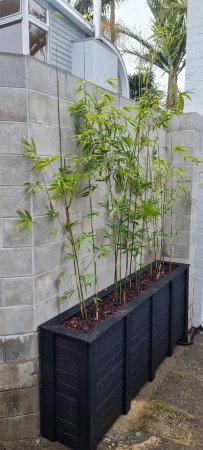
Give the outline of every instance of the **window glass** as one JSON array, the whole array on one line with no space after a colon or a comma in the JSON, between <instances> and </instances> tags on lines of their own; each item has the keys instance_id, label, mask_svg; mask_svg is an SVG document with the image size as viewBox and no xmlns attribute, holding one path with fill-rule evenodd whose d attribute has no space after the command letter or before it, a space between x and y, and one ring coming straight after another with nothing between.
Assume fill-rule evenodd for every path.
<instances>
[{"instance_id":1,"label":"window glass","mask_svg":"<svg viewBox=\"0 0 203 450\"><path fill-rule=\"evenodd\" d=\"M12 23L3 27L0 27L0 52L11 53L18 53L22 54L23 53L22 34L22 22L17 22L19 23Z\"/></svg>"},{"instance_id":2,"label":"window glass","mask_svg":"<svg viewBox=\"0 0 203 450\"><path fill-rule=\"evenodd\" d=\"M29 0L29 14L33 16L37 19L45 23L47 22L47 10L45 9L41 6L34 0Z\"/></svg>"},{"instance_id":3,"label":"window glass","mask_svg":"<svg viewBox=\"0 0 203 450\"><path fill-rule=\"evenodd\" d=\"M16 13L20 12L20 0L0 0L0 18L2 18Z\"/></svg>"},{"instance_id":4,"label":"window glass","mask_svg":"<svg viewBox=\"0 0 203 450\"><path fill-rule=\"evenodd\" d=\"M30 55L32 56L43 61L47 61L47 32L41 28L37 26L32 23L29 23L29 35Z\"/></svg>"}]
</instances>

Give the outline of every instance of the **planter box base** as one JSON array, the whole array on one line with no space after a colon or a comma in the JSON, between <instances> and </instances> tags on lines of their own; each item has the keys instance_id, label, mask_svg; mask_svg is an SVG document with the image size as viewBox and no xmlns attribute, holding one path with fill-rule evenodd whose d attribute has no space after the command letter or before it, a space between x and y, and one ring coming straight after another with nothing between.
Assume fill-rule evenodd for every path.
<instances>
[{"instance_id":1,"label":"planter box base","mask_svg":"<svg viewBox=\"0 0 203 450\"><path fill-rule=\"evenodd\" d=\"M132 399L146 382L154 380L156 369L167 356L172 356L174 347L180 339L185 337L188 331L188 275L189 267L185 265L176 265L175 269L164 278L138 296L122 309L118 311L96 327L87 333L65 328L61 323L78 313L79 307L75 307L47 322L41 326L41 432L44 437L52 441L56 440L78 450L95 450L98 442L107 431L120 414L127 414L130 408L130 403ZM100 299L113 290L113 285L100 294Z\"/></svg>"}]
</instances>

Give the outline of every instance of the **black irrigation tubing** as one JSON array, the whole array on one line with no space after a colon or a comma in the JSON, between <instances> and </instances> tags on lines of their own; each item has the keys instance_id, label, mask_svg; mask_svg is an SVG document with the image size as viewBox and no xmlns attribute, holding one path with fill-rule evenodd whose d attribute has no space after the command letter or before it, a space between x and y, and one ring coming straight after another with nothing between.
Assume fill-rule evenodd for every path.
<instances>
[{"instance_id":1,"label":"black irrigation tubing","mask_svg":"<svg viewBox=\"0 0 203 450\"><path fill-rule=\"evenodd\" d=\"M190 332L191 334L190 340L186 341L188 342L183 341L179 341L178 344L178 345L185 346L189 346L193 345L195 341L195 337L198 333L203 331L203 326L198 326L200 327L192 327L191 331L188 332L188 339L189 337Z\"/></svg>"}]
</instances>

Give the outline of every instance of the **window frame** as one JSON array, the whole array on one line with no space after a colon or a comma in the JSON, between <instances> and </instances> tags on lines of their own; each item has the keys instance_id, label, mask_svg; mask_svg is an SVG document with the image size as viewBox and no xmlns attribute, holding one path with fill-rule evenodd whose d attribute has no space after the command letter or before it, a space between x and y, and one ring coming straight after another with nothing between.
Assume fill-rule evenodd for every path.
<instances>
[{"instance_id":1,"label":"window frame","mask_svg":"<svg viewBox=\"0 0 203 450\"><path fill-rule=\"evenodd\" d=\"M30 44L29 27L29 23L31 23L40 28L46 31L47 37L46 59L45 63L49 63L49 18L49 11L48 7L44 6L43 3L35 0L37 4L46 10L46 23L41 21L30 14L29 15L28 2L30 0L27 0L27 9L26 13L27 17L27 27L28 51L28 55L30 55Z\"/></svg>"},{"instance_id":2,"label":"window frame","mask_svg":"<svg viewBox=\"0 0 203 450\"><path fill-rule=\"evenodd\" d=\"M0 19L0 27L4 25L8 25L18 21L22 23L22 34L23 54L30 56L29 24L30 22L46 31L47 35L47 49L46 62L49 63L50 61L50 35L49 31L50 19L50 10L48 5L45 5L43 1L34 0L47 11L46 23L43 22L37 19L28 12L28 0L20 0L20 11L18 12Z\"/></svg>"},{"instance_id":3,"label":"window frame","mask_svg":"<svg viewBox=\"0 0 203 450\"><path fill-rule=\"evenodd\" d=\"M24 55L24 41L23 24L24 20L23 7L23 0L20 0L20 11L4 17L2 18L0 18L0 29L5 26L7 26L11 25L15 23L21 23L22 41L22 50Z\"/></svg>"},{"instance_id":4,"label":"window frame","mask_svg":"<svg viewBox=\"0 0 203 450\"><path fill-rule=\"evenodd\" d=\"M10 51L5 49L4 47L3 52L3 53L5 52L6 53L13 54L17 55L22 54L23 50L23 41L22 24L22 20L12 20L14 21L10 21L4 24L1 23L0 26L0 33L2 29L5 29L10 28L16 25L20 25L20 31L22 32L18 34L20 35L21 34L21 43L20 48L21 46L21 51L19 52L14 50Z\"/></svg>"},{"instance_id":5,"label":"window frame","mask_svg":"<svg viewBox=\"0 0 203 450\"><path fill-rule=\"evenodd\" d=\"M22 2L22 0L20 0L20 10L17 12L9 15L2 18L0 18L0 26L3 25L5 25L11 23L15 21L19 21L23 19Z\"/></svg>"},{"instance_id":6,"label":"window frame","mask_svg":"<svg viewBox=\"0 0 203 450\"><path fill-rule=\"evenodd\" d=\"M49 12L48 8L44 6L41 2L34 0L36 3L44 9L46 10L46 22L41 21L34 16L29 13L29 6L28 9L28 19L37 26L40 26L37 24L41 24L41 28L43 28L45 29L49 27ZM29 0L27 0L28 6L29 4Z\"/></svg>"}]
</instances>

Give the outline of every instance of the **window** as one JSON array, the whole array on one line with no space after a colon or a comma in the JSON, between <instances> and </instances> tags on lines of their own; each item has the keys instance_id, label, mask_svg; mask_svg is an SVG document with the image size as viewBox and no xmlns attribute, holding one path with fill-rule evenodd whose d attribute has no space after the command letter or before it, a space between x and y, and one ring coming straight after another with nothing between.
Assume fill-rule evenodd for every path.
<instances>
[{"instance_id":1,"label":"window","mask_svg":"<svg viewBox=\"0 0 203 450\"><path fill-rule=\"evenodd\" d=\"M20 0L0 0L0 18L3 18L17 13L20 12Z\"/></svg>"},{"instance_id":2,"label":"window","mask_svg":"<svg viewBox=\"0 0 203 450\"><path fill-rule=\"evenodd\" d=\"M11 53L23 53L22 34L22 22L14 22L2 27L0 27L0 52Z\"/></svg>"},{"instance_id":3,"label":"window","mask_svg":"<svg viewBox=\"0 0 203 450\"><path fill-rule=\"evenodd\" d=\"M29 18L29 43L30 55L34 57L43 61L47 61L47 46L48 38L47 40L48 32L48 17L47 10L34 0L29 0L28 6Z\"/></svg>"},{"instance_id":4,"label":"window","mask_svg":"<svg viewBox=\"0 0 203 450\"><path fill-rule=\"evenodd\" d=\"M30 50L30 55L34 57L43 61L47 61L47 32L43 29L35 25L36 24L29 23L29 30Z\"/></svg>"},{"instance_id":5,"label":"window","mask_svg":"<svg viewBox=\"0 0 203 450\"><path fill-rule=\"evenodd\" d=\"M45 23L47 22L47 10L45 9L34 0L29 0L29 14L36 18L38 20Z\"/></svg>"}]
</instances>

